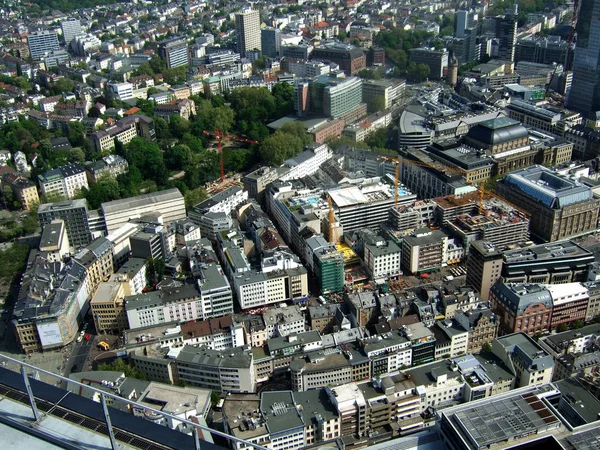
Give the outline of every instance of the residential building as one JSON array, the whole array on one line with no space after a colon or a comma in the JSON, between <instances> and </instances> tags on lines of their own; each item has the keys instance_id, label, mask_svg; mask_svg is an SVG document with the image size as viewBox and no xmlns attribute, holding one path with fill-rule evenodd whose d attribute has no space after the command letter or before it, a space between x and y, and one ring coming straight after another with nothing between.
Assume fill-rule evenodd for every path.
<instances>
[{"instance_id":1,"label":"residential building","mask_svg":"<svg viewBox=\"0 0 600 450\"><path fill-rule=\"evenodd\" d=\"M68 164L48 171L38 176L41 191L43 195L50 198L57 197L64 199L71 199L83 188L89 189L89 187L84 167L75 163Z\"/></svg>"},{"instance_id":2,"label":"residential building","mask_svg":"<svg viewBox=\"0 0 600 450\"><path fill-rule=\"evenodd\" d=\"M468 332L468 340L466 353L480 353L484 344L491 344L494 339L498 336L499 325L500 321L490 308L486 307L477 307L479 308L465 311L459 310L455 313L454 318L457 323Z\"/></svg>"},{"instance_id":3,"label":"residential building","mask_svg":"<svg viewBox=\"0 0 600 450\"><path fill-rule=\"evenodd\" d=\"M244 190L248 192L248 196L256 200L261 204L263 204L264 196L264 192L268 184L274 181L279 177L279 173L275 168L264 166L246 175L241 179L244 186Z\"/></svg>"},{"instance_id":4,"label":"residential building","mask_svg":"<svg viewBox=\"0 0 600 450\"><path fill-rule=\"evenodd\" d=\"M497 186L498 194L517 206L526 210L531 213L530 224L530 232L542 240L551 242L568 238L595 229L598 223L598 212L600 204L600 199L595 198L590 188L580 184L547 168L540 166L535 166L529 168L518 170L507 175Z\"/></svg>"},{"instance_id":5,"label":"residential building","mask_svg":"<svg viewBox=\"0 0 600 450\"><path fill-rule=\"evenodd\" d=\"M87 282L91 293L93 294L102 281L107 281L114 272L113 253L112 243L106 238L101 237L94 240L85 247L79 250L73 257L75 261L81 265L86 272L87 276Z\"/></svg>"},{"instance_id":6,"label":"residential building","mask_svg":"<svg viewBox=\"0 0 600 450\"><path fill-rule=\"evenodd\" d=\"M190 62L190 58L189 51L186 39L182 37L176 37L160 42L158 48L158 55L166 62L167 68L174 68L184 66L188 66Z\"/></svg>"},{"instance_id":7,"label":"residential building","mask_svg":"<svg viewBox=\"0 0 600 450\"><path fill-rule=\"evenodd\" d=\"M566 331L542 337L539 342L541 347L554 357L563 356L569 354L579 354L587 352L594 344L594 342L600 333L600 324L592 324L580 328Z\"/></svg>"},{"instance_id":8,"label":"residential building","mask_svg":"<svg viewBox=\"0 0 600 450\"><path fill-rule=\"evenodd\" d=\"M185 323L180 326L183 337L183 340L186 345L204 346L212 350L220 351L240 347L244 345L244 335L242 325L234 321L231 315L218 318Z\"/></svg>"},{"instance_id":9,"label":"residential building","mask_svg":"<svg viewBox=\"0 0 600 450\"><path fill-rule=\"evenodd\" d=\"M190 219L196 223L200 224L202 229L202 217L208 213L223 213L229 216L235 208L248 200L248 192L237 186L232 186L219 193L213 195L202 202L194 206L190 212ZM204 229L202 233L204 236Z\"/></svg>"},{"instance_id":10,"label":"residential building","mask_svg":"<svg viewBox=\"0 0 600 450\"><path fill-rule=\"evenodd\" d=\"M66 230L65 222L61 219L55 219L43 227L39 245L40 252L44 252L46 259L50 262L61 262L66 255L70 252L70 246Z\"/></svg>"},{"instance_id":11,"label":"residential building","mask_svg":"<svg viewBox=\"0 0 600 450\"><path fill-rule=\"evenodd\" d=\"M110 234L132 219L139 218L149 213L149 207L153 213L159 213L162 217L162 223L166 226L170 225L172 222L186 218L186 211L183 197L177 188L168 189L168 190L145 194L125 199L111 201L102 203L100 207L106 232Z\"/></svg>"},{"instance_id":12,"label":"residential building","mask_svg":"<svg viewBox=\"0 0 600 450\"><path fill-rule=\"evenodd\" d=\"M121 156L114 154L110 154L97 161L86 166L86 170L89 183L97 183L101 177L106 177L115 178L119 175L127 173L129 169L127 160Z\"/></svg>"},{"instance_id":13,"label":"residential building","mask_svg":"<svg viewBox=\"0 0 600 450\"><path fill-rule=\"evenodd\" d=\"M463 328L459 322L451 319L444 319L446 320L436 322L435 326L432 329L434 333L436 341L435 346L435 359L446 358L454 358L466 354L467 352L469 337L468 331Z\"/></svg>"},{"instance_id":14,"label":"residential building","mask_svg":"<svg viewBox=\"0 0 600 450\"><path fill-rule=\"evenodd\" d=\"M573 66L573 80L567 103L569 108L582 113L587 119L600 110L600 42L596 36L600 31L599 19L600 15L600 5L599 0L582 0L580 6L576 28L578 40L577 50L574 55Z\"/></svg>"},{"instance_id":15,"label":"residential building","mask_svg":"<svg viewBox=\"0 0 600 450\"><path fill-rule=\"evenodd\" d=\"M330 147L326 144L318 144L316 143L306 146L304 151L297 155L285 161L283 167L290 169L285 172L280 174L279 179L285 181L302 178L313 174L328 160L334 155Z\"/></svg>"},{"instance_id":16,"label":"residential building","mask_svg":"<svg viewBox=\"0 0 600 450\"><path fill-rule=\"evenodd\" d=\"M62 219L66 225L66 230L70 245L76 248L89 243L92 239L89 227L88 218L88 209L85 199L76 199L74 200L43 204L38 207L38 217L42 228L56 219Z\"/></svg>"},{"instance_id":17,"label":"residential building","mask_svg":"<svg viewBox=\"0 0 600 450\"><path fill-rule=\"evenodd\" d=\"M373 244L365 244L364 249L364 262L372 278L377 281L397 277L402 274L401 265L401 248L391 241L380 240Z\"/></svg>"},{"instance_id":18,"label":"residential building","mask_svg":"<svg viewBox=\"0 0 600 450\"><path fill-rule=\"evenodd\" d=\"M185 120L189 120L192 115L195 114L195 104L193 100L185 98L185 99L177 100L171 103L159 105L155 106L154 112L156 116L164 118L168 122L172 115L177 115Z\"/></svg>"},{"instance_id":19,"label":"residential building","mask_svg":"<svg viewBox=\"0 0 600 450\"><path fill-rule=\"evenodd\" d=\"M545 384L551 382L554 366L554 362L552 357L529 336L524 333L514 333L496 339L492 344L492 352L514 371L516 376L515 387L522 387Z\"/></svg>"},{"instance_id":20,"label":"residential building","mask_svg":"<svg viewBox=\"0 0 600 450\"><path fill-rule=\"evenodd\" d=\"M277 307L266 308L262 313L263 319L266 326L267 334L267 338L269 339L280 336L287 336L293 333L302 333L306 331L304 315L296 305L290 306L283 304Z\"/></svg>"},{"instance_id":21,"label":"residential building","mask_svg":"<svg viewBox=\"0 0 600 450\"><path fill-rule=\"evenodd\" d=\"M29 210L35 205L39 204L40 201L37 188L35 184L29 180L19 175L11 174L5 174L2 178L2 182L11 187L17 200L21 203L22 209Z\"/></svg>"},{"instance_id":22,"label":"residential building","mask_svg":"<svg viewBox=\"0 0 600 450\"><path fill-rule=\"evenodd\" d=\"M120 120L112 127L92 133L89 137L90 143L94 150L101 153L113 149L115 145L114 140L117 139L124 145L128 143L135 137L142 137L150 141L155 141L155 134L154 123L151 118L141 115L132 115Z\"/></svg>"},{"instance_id":23,"label":"residential building","mask_svg":"<svg viewBox=\"0 0 600 450\"><path fill-rule=\"evenodd\" d=\"M245 57L248 52L255 50L261 51L262 47L260 21L260 11L248 9L235 14L235 27L237 43L237 50L241 57Z\"/></svg>"},{"instance_id":24,"label":"residential building","mask_svg":"<svg viewBox=\"0 0 600 450\"><path fill-rule=\"evenodd\" d=\"M66 20L60 22L62 33L63 39L66 45L69 46L72 40L78 35L83 34L83 32L80 21L74 18L70 18Z\"/></svg>"},{"instance_id":25,"label":"residential building","mask_svg":"<svg viewBox=\"0 0 600 450\"><path fill-rule=\"evenodd\" d=\"M223 406L223 411L225 430L228 434L252 443L263 445L267 442L275 450L281 450L286 449L297 450L334 441L341 436L340 423L340 417L325 389L316 389L311 391L303 392L280 391L264 392L258 395L229 395ZM239 450L245 448L242 443L236 443L234 449ZM240 420L236 419L240 414L248 419ZM244 422L253 424L250 429Z\"/></svg>"},{"instance_id":26,"label":"residential building","mask_svg":"<svg viewBox=\"0 0 600 450\"><path fill-rule=\"evenodd\" d=\"M129 285L128 289L129 295L134 295L141 294L147 283L146 274L147 265L145 260L138 258L131 257L121 264L119 268L116 272L116 275L121 279L125 280ZM110 234L106 238L110 240ZM113 246L115 245L113 241Z\"/></svg>"},{"instance_id":27,"label":"residential building","mask_svg":"<svg viewBox=\"0 0 600 450\"><path fill-rule=\"evenodd\" d=\"M60 49L57 33L54 31L45 30L31 33L27 35L27 41L31 58L35 60L41 59L45 53Z\"/></svg>"}]
</instances>

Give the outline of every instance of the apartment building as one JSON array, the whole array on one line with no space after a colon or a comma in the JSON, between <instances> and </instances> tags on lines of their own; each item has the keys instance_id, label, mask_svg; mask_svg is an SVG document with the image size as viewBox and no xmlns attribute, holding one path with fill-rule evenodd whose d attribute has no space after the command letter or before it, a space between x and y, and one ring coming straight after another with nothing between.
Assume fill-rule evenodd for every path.
<instances>
[{"instance_id":1,"label":"apartment building","mask_svg":"<svg viewBox=\"0 0 600 450\"><path fill-rule=\"evenodd\" d=\"M219 266L215 264L207 264L203 271L203 277L197 280L195 284L183 284L179 286L167 287L148 293L129 296L125 298L125 306L130 329L170 322L183 322L201 319L205 319L233 312L233 305L231 289Z\"/></svg>"},{"instance_id":2,"label":"apartment building","mask_svg":"<svg viewBox=\"0 0 600 450\"><path fill-rule=\"evenodd\" d=\"M304 315L297 305L289 306L283 304L276 307L266 308L261 312L266 327L267 335L267 339L280 336L287 336L293 333L303 333L306 329Z\"/></svg>"},{"instance_id":3,"label":"apartment building","mask_svg":"<svg viewBox=\"0 0 600 450\"><path fill-rule=\"evenodd\" d=\"M524 333L514 333L496 339L492 344L492 352L508 366L514 371L516 377L515 382L515 387L521 387L537 385L549 383L552 379L554 364L553 358L539 345L530 337Z\"/></svg>"},{"instance_id":4,"label":"apartment building","mask_svg":"<svg viewBox=\"0 0 600 450\"><path fill-rule=\"evenodd\" d=\"M580 354L585 352L594 342L597 337L600 333L600 324L592 324L581 328L562 332L546 336L540 339L539 343L541 347L554 357L563 356L569 354Z\"/></svg>"},{"instance_id":5,"label":"apartment building","mask_svg":"<svg viewBox=\"0 0 600 450\"><path fill-rule=\"evenodd\" d=\"M280 174L279 179L285 181L298 179L315 174L325 161L329 160L333 155L331 148L326 144L317 144L316 143L305 147L305 150L299 154L289 159L284 162L284 167L290 170Z\"/></svg>"},{"instance_id":6,"label":"apartment building","mask_svg":"<svg viewBox=\"0 0 600 450\"><path fill-rule=\"evenodd\" d=\"M105 130L97 131L93 133L89 136L90 143L93 150L101 153L107 151L114 149L114 140L117 139L124 145L128 143L135 137L142 137L150 141L155 141L155 134L154 123L152 119L143 115L132 115L117 121L116 125Z\"/></svg>"},{"instance_id":7,"label":"apartment building","mask_svg":"<svg viewBox=\"0 0 600 450\"><path fill-rule=\"evenodd\" d=\"M390 278L395 278L402 275L401 264L401 248L392 241L379 241L373 244L364 244L364 262L372 278L377 281L382 280L386 280Z\"/></svg>"},{"instance_id":8,"label":"apartment building","mask_svg":"<svg viewBox=\"0 0 600 450\"><path fill-rule=\"evenodd\" d=\"M268 442L270 447L276 450L297 450L316 445L322 445L328 442L333 442L341 436L339 415L328 399L327 394L324 389L316 389L311 391L303 392L279 391L267 392L257 395L229 395L223 406L223 413L226 433L249 442L264 445ZM234 449L239 450L246 448L241 444L236 443ZM244 420L236 419L241 414ZM312 405L308 409L305 405Z\"/></svg>"},{"instance_id":9,"label":"apartment building","mask_svg":"<svg viewBox=\"0 0 600 450\"><path fill-rule=\"evenodd\" d=\"M33 205L37 205L40 201L37 187L33 182L17 174L8 173L2 176L2 183L11 187L15 195L16 200L20 202L23 209L30 210Z\"/></svg>"},{"instance_id":10,"label":"apartment building","mask_svg":"<svg viewBox=\"0 0 600 450\"><path fill-rule=\"evenodd\" d=\"M114 154L110 154L97 161L86 166L87 175L90 183L97 183L101 177L107 177L115 178L119 175L127 173L129 168L127 160L121 156Z\"/></svg>"},{"instance_id":11,"label":"apartment building","mask_svg":"<svg viewBox=\"0 0 600 450\"><path fill-rule=\"evenodd\" d=\"M411 342L400 330L392 330L392 331L368 338L361 341L361 347L364 354L370 361L370 371L373 376L393 373L407 368L412 365L412 347Z\"/></svg>"},{"instance_id":12,"label":"apartment building","mask_svg":"<svg viewBox=\"0 0 600 450\"><path fill-rule=\"evenodd\" d=\"M102 281L107 281L114 272L113 249L112 243L108 239L101 237L93 241L85 247L78 251L74 256L74 260L86 271L87 277L87 282L91 293L93 294Z\"/></svg>"},{"instance_id":13,"label":"apartment building","mask_svg":"<svg viewBox=\"0 0 600 450\"><path fill-rule=\"evenodd\" d=\"M38 176L40 187L42 194L49 198L58 197L64 199L71 199L83 188L89 189L88 182L84 166L74 163L68 163L70 164L50 170Z\"/></svg>"},{"instance_id":14,"label":"apartment building","mask_svg":"<svg viewBox=\"0 0 600 450\"><path fill-rule=\"evenodd\" d=\"M431 328L434 333L436 341L435 344L435 359L446 358L454 358L466 354L467 352L469 336L468 331L463 328L457 321L450 319L444 319L446 320L436 322L436 324Z\"/></svg>"},{"instance_id":15,"label":"apartment building","mask_svg":"<svg viewBox=\"0 0 600 450\"><path fill-rule=\"evenodd\" d=\"M202 202L194 206L190 212L189 216L192 221L201 225L201 232L204 236L205 232L202 228L202 217L209 213L223 213L229 216L235 208L248 200L248 192L237 186L232 186L219 193L213 195Z\"/></svg>"},{"instance_id":16,"label":"apartment building","mask_svg":"<svg viewBox=\"0 0 600 450\"><path fill-rule=\"evenodd\" d=\"M343 355L339 353L332 353L316 352L307 358L303 358L295 359L290 362L290 372L292 383L292 389L295 391L305 391L312 389L331 386L335 386L355 381L352 376L352 368L347 358ZM365 361L366 366L368 370L368 361Z\"/></svg>"},{"instance_id":17,"label":"apartment building","mask_svg":"<svg viewBox=\"0 0 600 450\"><path fill-rule=\"evenodd\" d=\"M480 306L475 309L464 311L460 310L455 313L454 318L459 325L468 332L468 339L466 353L479 353L484 344L491 344L494 339L498 336L499 324L499 320L490 308Z\"/></svg>"},{"instance_id":18,"label":"apartment building","mask_svg":"<svg viewBox=\"0 0 600 450\"><path fill-rule=\"evenodd\" d=\"M185 323L180 325L184 345L204 346L212 350L220 351L240 347L244 345L244 335L242 326L233 320L232 316L225 316L217 318Z\"/></svg>"}]
</instances>

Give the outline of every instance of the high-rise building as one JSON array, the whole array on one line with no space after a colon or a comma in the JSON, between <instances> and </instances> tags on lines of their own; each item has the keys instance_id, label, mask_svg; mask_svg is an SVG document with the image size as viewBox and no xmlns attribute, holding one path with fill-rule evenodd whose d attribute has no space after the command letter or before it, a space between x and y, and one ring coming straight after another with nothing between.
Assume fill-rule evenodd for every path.
<instances>
[{"instance_id":1,"label":"high-rise building","mask_svg":"<svg viewBox=\"0 0 600 450\"><path fill-rule=\"evenodd\" d=\"M573 66L573 80L568 100L568 107L582 113L587 116L591 113L600 110L600 0L581 0L577 26L577 45L575 52Z\"/></svg>"},{"instance_id":2,"label":"high-rise building","mask_svg":"<svg viewBox=\"0 0 600 450\"><path fill-rule=\"evenodd\" d=\"M261 30L261 38L262 54L271 58L276 58L280 55L281 39L281 31L277 28L272 28L268 27Z\"/></svg>"},{"instance_id":3,"label":"high-rise building","mask_svg":"<svg viewBox=\"0 0 600 450\"><path fill-rule=\"evenodd\" d=\"M499 48L498 55L499 59L514 62L517 31L517 18L516 13L496 17L496 35L499 39Z\"/></svg>"},{"instance_id":4,"label":"high-rise building","mask_svg":"<svg viewBox=\"0 0 600 450\"><path fill-rule=\"evenodd\" d=\"M455 35L458 39L464 37L464 33L469 25L469 16L468 11L461 10L456 12L456 26Z\"/></svg>"},{"instance_id":5,"label":"high-rise building","mask_svg":"<svg viewBox=\"0 0 600 450\"><path fill-rule=\"evenodd\" d=\"M68 46L74 38L78 35L83 34L83 30L82 30L80 22L78 19L71 18L61 22L61 26L64 43Z\"/></svg>"},{"instance_id":6,"label":"high-rise building","mask_svg":"<svg viewBox=\"0 0 600 450\"><path fill-rule=\"evenodd\" d=\"M60 49L59 48L59 43L57 33L53 31L49 31L45 31L35 32L28 35L27 37L31 58L35 60L41 58L45 53Z\"/></svg>"},{"instance_id":7,"label":"high-rise building","mask_svg":"<svg viewBox=\"0 0 600 450\"><path fill-rule=\"evenodd\" d=\"M488 301L491 287L500 279L501 274L503 257L502 252L489 242L481 240L478 240L471 243L467 260L467 284L474 287L477 290L482 301Z\"/></svg>"},{"instance_id":8,"label":"high-rise building","mask_svg":"<svg viewBox=\"0 0 600 450\"><path fill-rule=\"evenodd\" d=\"M444 73L444 68L448 66L448 52L445 50L434 50L427 48L418 48L410 50L410 63L414 62L416 64L424 64L430 67L430 71L429 78L437 80L442 78Z\"/></svg>"},{"instance_id":9,"label":"high-rise building","mask_svg":"<svg viewBox=\"0 0 600 450\"><path fill-rule=\"evenodd\" d=\"M249 9L235 14L235 26L237 42L237 47L238 51L242 57L245 57L247 52L253 50L262 50L260 23L260 12L257 10L251 10Z\"/></svg>"},{"instance_id":10,"label":"high-rise building","mask_svg":"<svg viewBox=\"0 0 600 450\"><path fill-rule=\"evenodd\" d=\"M185 38L178 37L162 42L161 43L158 49L159 56L165 60L168 68L172 68L189 65L190 59L188 46Z\"/></svg>"},{"instance_id":11,"label":"high-rise building","mask_svg":"<svg viewBox=\"0 0 600 450\"><path fill-rule=\"evenodd\" d=\"M66 226L66 230L69 241L72 246L77 247L91 243L91 235L88 222L88 211L85 199L75 199L72 200L54 203L48 203L40 205L38 209L38 217L42 228L46 225L57 219L63 220Z\"/></svg>"}]
</instances>

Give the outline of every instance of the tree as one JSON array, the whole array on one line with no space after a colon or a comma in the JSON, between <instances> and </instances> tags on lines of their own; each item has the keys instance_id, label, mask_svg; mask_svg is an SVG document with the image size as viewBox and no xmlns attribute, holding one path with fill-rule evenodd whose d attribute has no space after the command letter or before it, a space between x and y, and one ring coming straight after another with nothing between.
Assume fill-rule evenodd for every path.
<instances>
[{"instance_id":1,"label":"tree","mask_svg":"<svg viewBox=\"0 0 600 450\"><path fill-rule=\"evenodd\" d=\"M285 123L278 132L290 134L299 138L303 145L308 145L313 141L312 136L308 134L306 126L302 122L296 121Z\"/></svg>"},{"instance_id":2,"label":"tree","mask_svg":"<svg viewBox=\"0 0 600 450\"><path fill-rule=\"evenodd\" d=\"M172 147L166 149L164 153L164 157L165 165L171 170L182 170L183 168L192 164L193 158L192 151L187 145L179 144Z\"/></svg>"},{"instance_id":3,"label":"tree","mask_svg":"<svg viewBox=\"0 0 600 450\"><path fill-rule=\"evenodd\" d=\"M2 199L4 206L8 209L14 209L15 195L13 188L9 185L7 184L3 184L2 189Z\"/></svg>"},{"instance_id":4,"label":"tree","mask_svg":"<svg viewBox=\"0 0 600 450\"><path fill-rule=\"evenodd\" d=\"M156 136L159 140L172 138L169 130L169 126L165 119L159 117L155 117L154 120Z\"/></svg>"},{"instance_id":5,"label":"tree","mask_svg":"<svg viewBox=\"0 0 600 450\"><path fill-rule=\"evenodd\" d=\"M85 152L79 147L74 147L70 152L70 157L73 162L82 163L85 161L86 157Z\"/></svg>"},{"instance_id":6,"label":"tree","mask_svg":"<svg viewBox=\"0 0 600 450\"><path fill-rule=\"evenodd\" d=\"M23 218L21 223L23 228L24 233L29 234L34 233L40 227L38 213L38 205L36 204L31 206L29 211L27 215Z\"/></svg>"},{"instance_id":7,"label":"tree","mask_svg":"<svg viewBox=\"0 0 600 450\"><path fill-rule=\"evenodd\" d=\"M195 189L187 191L184 195L185 205L188 210L205 200L208 196L208 195L203 187L200 187Z\"/></svg>"},{"instance_id":8,"label":"tree","mask_svg":"<svg viewBox=\"0 0 600 450\"><path fill-rule=\"evenodd\" d=\"M583 327L584 325L583 321L579 320L576 320L571 323L571 329L578 329Z\"/></svg>"},{"instance_id":9,"label":"tree","mask_svg":"<svg viewBox=\"0 0 600 450\"><path fill-rule=\"evenodd\" d=\"M561 324L557 326L559 327L556 328L556 332L560 333L568 330L568 326L564 323Z\"/></svg>"},{"instance_id":10,"label":"tree","mask_svg":"<svg viewBox=\"0 0 600 450\"><path fill-rule=\"evenodd\" d=\"M89 111L88 113L88 117L93 118L98 118L101 116L101 112L100 111L96 106L92 106Z\"/></svg>"},{"instance_id":11,"label":"tree","mask_svg":"<svg viewBox=\"0 0 600 450\"><path fill-rule=\"evenodd\" d=\"M51 90L57 95L67 92L71 92L73 90L74 86L74 82L68 78L63 77L56 81L52 86Z\"/></svg>"},{"instance_id":12,"label":"tree","mask_svg":"<svg viewBox=\"0 0 600 450\"><path fill-rule=\"evenodd\" d=\"M377 95L379 96L375 96L369 101L368 106L368 108L370 112L377 112L385 109L386 105L385 103L385 99L383 96Z\"/></svg>"},{"instance_id":13,"label":"tree","mask_svg":"<svg viewBox=\"0 0 600 450\"><path fill-rule=\"evenodd\" d=\"M85 135L85 131L82 122L72 122L74 121L68 123L69 134L68 138L72 146L77 147L81 147L85 144L86 140Z\"/></svg>"},{"instance_id":14,"label":"tree","mask_svg":"<svg viewBox=\"0 0 600 450\"><path fill-rule=\"evenodd\" d=\"M148 257L147 259L146 257L146 284L148 285L152 285L156 280L156 274L154 262L155 261L152 257Z\"/></svg>"},{"instance_id":15,"label":"tree","mask_svg":"<svg viewBox=\"0 0 600 450\"><path fill-rule=\"evenodd\" d=\"M492 348L491 344L486 342L482 346L481 353L490 353L492 352Z\"/></svg>"},{"instance_id":16,"label":"tree","mask_svg":"<svg viewBox=\"0 0 600 450\"><path fill-rule=\"evenodd\" d=\"M123 359L118 359L110 363L102 363L98 365L98 371L113 371L122 373L128 378L133 378L144 381L148 379L144 373L144 372L130 364L126 363Z\"/></svg>"},{"instance_id":17,"label":"tree","mask_svg":"<svg viewBox=\"0 0 600 450\"><path fill-rule=\"evenodd\" d=\"M368 135L365 141L371 148L387 148L387 129L383 128L372 132Z\"/></svg>"},{"instance_id":18,"label":"tree","mask_svg":"<svg viewBox=\"0 0 600 450\"><path fill-rule=\"evenodd\" d=\"M253 121L257 120L263 122L272 117L276 109L275 100L273 96L266 87L244 87L233 91L230 95L229 100L238 120L242 118L247 121Z\"/></svg>"},{"instance_id":19,"label":"tree","mask_svg":"<svg viewBox=\"0 0 600 450\"><path fill-rule=\"evenodd\" d=\"M169 120L168 127L169 125L169 131L172 137L177 139L181 139L185 133L189 131L190 127L189 121L185 119L178 115L172 115Z\"/></svg>"},{"instance_id":20,"label":"tree","mask_svg":"<svg viewBox=\"0 0 600 450\"><path fill-rule=\"evenodd\" d=\"M125 157L130 165L135 165L139 170L144 180L152 180L159 186L165 186L168 182L168 173L164 164L163 154L158 146L154 143L149 142L142 137L136 137L129 142L125 148Z\"/></svg>"},{"instance_id":21,"label":"tree","mask_svg":"<svg viewBox=\"0 0 600 450\"><path fill-rule=\"evenodd\" d=\"M278 131L263 142L259 149L259 154L263 163L275 166L280 166L283 162L285 160L301 152L303 145L301 139L295 135Z\"/></svg>"},{"instance_id":22,"label":"tree","mask_svg":"<svg viewBox=\"0 0 600 450\"><path fill-rule=\"evenodd\" d=\"M156 274L156 278L158 282L162 281L164 277L166 265L165 261L161 258L155 258L154 262L154 266Z\"/></svg>"},{"instance_id":23,"label":"tree","mask_svg":"<svg viewBox=\"0 0 600 450\"><path fill-rule=\"evenodd\" d=\"M368 79L377 80L381 79L381 75L378 72L371 69L365 69L367 68L363 69L358 72L358 76L361 78Z\"/></svg>"}]
</instances>

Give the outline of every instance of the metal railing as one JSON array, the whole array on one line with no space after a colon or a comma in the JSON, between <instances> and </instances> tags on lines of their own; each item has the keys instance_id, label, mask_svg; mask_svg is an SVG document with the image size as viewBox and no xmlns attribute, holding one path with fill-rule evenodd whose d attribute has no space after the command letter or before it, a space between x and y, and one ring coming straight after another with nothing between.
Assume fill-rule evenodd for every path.
<instances>
[{"instance_id":1,"label":"metal railing","mask_svg":"<svg viewBox=\"0 0 600 450\"><path fill-rule=\"evenodd\" d=\"M8 361L19 365L25 388L24 394L27 395L33 414L35 421L38 422L42 417L36 404L36 400L33 394L26 369L30 369L45 374L62 381L74 385L93 391L99 395L109 439L113 450L119 449L115 435L115 431L112 424L106 401L107 398L124 403L132 407L138 408L184 424L192 428L195 445L196 450L201 450L199 434L198 430L216 435L233 442L241 444L246 447L252 447L257 450L270 450L261 445L243 440L225 433L174 415L166 412L161 411L144 404L144 405L120 396L68 378L23 362L4 354L0 353L0 360ZM60 401L53 406L59 406Z\"/></svg>"}]
</instances>

